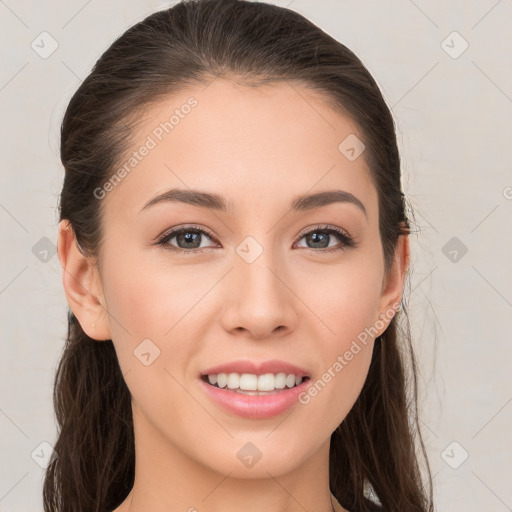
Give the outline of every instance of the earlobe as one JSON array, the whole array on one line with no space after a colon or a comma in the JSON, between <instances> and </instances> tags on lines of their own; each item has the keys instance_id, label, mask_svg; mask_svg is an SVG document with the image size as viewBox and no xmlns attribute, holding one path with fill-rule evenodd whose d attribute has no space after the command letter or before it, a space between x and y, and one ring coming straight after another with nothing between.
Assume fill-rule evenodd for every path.
<instances>
[{"instance_id":1,"label":"earlobe","mask_svg":"<svg viewBox=\"0 0 512 512\"><path fill-rule=\"evenodd\" d=\"M379 318L385 322L385 326L380 334L385 330L400 307L404 284L410 260L409 234L401 234L398 238L396 246L394 259L388 274L384 279L381 298L379 306Z\"/></svg>"},{"instance_id":2,"label":"earlobe","mask_svg":"<svg viewBox=\"0 0 512 512\"><path fill-rule=\"evenodd\" d=\"M59 224L57 251L63 274L63 284L68 304L81 325L83 330L90 338L98 340L106 340L111 339L110 326L108 320L108 312L106 308L101 281L95 262L90 258L84 255L78 247L74 232L69 220L63 219Z\"/></svg>"}]
</instances>

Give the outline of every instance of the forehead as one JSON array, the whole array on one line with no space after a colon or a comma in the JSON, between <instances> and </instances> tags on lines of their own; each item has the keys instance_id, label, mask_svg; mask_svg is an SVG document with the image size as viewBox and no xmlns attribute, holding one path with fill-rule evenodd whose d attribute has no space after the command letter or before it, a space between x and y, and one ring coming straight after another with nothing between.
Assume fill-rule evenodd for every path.
<instances>
[{"instance_id":1,"label":"forehead","mask_svg":"<svg viewBox=\"0 0 512 512\"><path fill-rule=\"evenodd\" d=\"M217 78L208 85L196 85L164 98L145 109L134 130L133 145L118 164L114 173L123 177L116 180L107 195L107 209L114 208L133 217L153 195L168 188L201 188L228 197L235 207L240 203L258 202L260 207L278 197L288 198L305 192L333 188L342 188L367 201L375 194L363 154L355 159L349 159L342 150L346 140L359 140L363 137L355 123L349 118L333 110L326 98L300 84L280 82L268 85L253 87Z\"/></svg>"}]
</instances>

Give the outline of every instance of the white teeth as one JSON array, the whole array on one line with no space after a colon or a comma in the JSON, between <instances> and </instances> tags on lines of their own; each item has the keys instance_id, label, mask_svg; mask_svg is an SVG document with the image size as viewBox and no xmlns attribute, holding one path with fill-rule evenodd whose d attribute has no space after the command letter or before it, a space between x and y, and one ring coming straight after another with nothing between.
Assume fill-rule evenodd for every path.
<instances>
[{"instance_id":1,"label":"white teeth","mask_svg":"<svg viewBox=\"0 0 512 512\"><path fill-rule=\"evenodd\" d=\"M291 388L301 383L303 379L301 376L297 376L293 374L287 374L283 372L275 374L270 373L261 375L250 374L244 373L245 374L232 373L228 374L224 373L207 375L209 383L213 385L217 384L219 388L227 388L233 390L258 391L272 391L276 389L284 389L286 387Z\"/></svg>"},{"instance_id":2,"label":"white teeth","mask_svg":"<svg viewBox=\"0 0 512 512\"><path fill-rule=\"evenodd\" d=\"M240 377L236 374L227 374L227 385L228 389L237 389L239 386Z\"/></svg>"},{"instance_id":3,"label":"white teeth","mask_svg":"<svg viewBox=\"0 0 512 512\"><path fill-rule=\"evenodd\" d=\"M238 386L241 389L248 391L258 391L258 376L251 374L242 374L239 379Z\"/></svg>"},{"instance_id":4,"label":"white teeth","mask_svg":"<svg viewBox=\"0 0 512 512\"><path fill-rule=\"evenodd\" d=\"M217 384L219 388L223 388L226 387L227 381L227 374L223 373L217 375Z\"/></svg>"}]
</instances>

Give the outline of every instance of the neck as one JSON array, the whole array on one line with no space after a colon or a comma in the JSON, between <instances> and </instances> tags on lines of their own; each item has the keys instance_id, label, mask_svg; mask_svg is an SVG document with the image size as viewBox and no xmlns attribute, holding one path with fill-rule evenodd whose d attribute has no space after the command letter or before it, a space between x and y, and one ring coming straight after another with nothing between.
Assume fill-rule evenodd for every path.
<instances>
[{"instance_id":1,"label":"neck","mask_svg":"<svg viewBox=\"0 0 512 512\"><path fill-rule=\"evenodd\" d=\"M264 436L253 436L254 445L261 447L262 457L248 469L236 455L238 450L249 443L251 438L235 441L220 430L213 432L209 446L191 446L189 452L184 453L177 444L172 442L153 427L145 418L134 411L134 426L136 453L136 462L134 486L125 501L114 512L176 512L181 511L194 512L206 509L211 512L262 512L303 512L310 509L319 512L344 512L329 491L329 439L309 457L292 468L289 463L293 456L294 447L289 447L289 455L283 450L272 451L264 444ZM222 453L222 460L211 455L212 449ZM207 466L204 461L215 463L215 467ZM229 453L236 454L230 458Z\"/></svg>"}]
</instances>

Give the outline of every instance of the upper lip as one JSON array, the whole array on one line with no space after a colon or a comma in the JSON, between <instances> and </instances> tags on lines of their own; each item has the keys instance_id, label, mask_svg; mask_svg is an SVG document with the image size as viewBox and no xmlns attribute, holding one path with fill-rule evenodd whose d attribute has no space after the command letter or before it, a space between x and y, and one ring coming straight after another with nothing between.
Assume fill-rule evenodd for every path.
<instances>
[{"instance_id":1,"label":"upper lip","mask_svg":"<svg viewBox=\"0 0 512 512\"><path fill-rule=\"evenodd\" d=\"M269 373L275 373L275 374L283 372L287 374L293 374L302 377L309 377L310 375L308 371L288 362L280 360L255 361L247 360L238 360L214 366L202 371L200 375L202 376L223 373L236 373L241 374L246 373L258 375L261 375Z\"/></svg>"}]
</instances>

